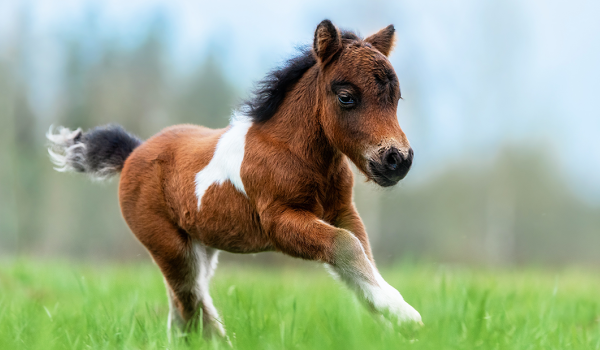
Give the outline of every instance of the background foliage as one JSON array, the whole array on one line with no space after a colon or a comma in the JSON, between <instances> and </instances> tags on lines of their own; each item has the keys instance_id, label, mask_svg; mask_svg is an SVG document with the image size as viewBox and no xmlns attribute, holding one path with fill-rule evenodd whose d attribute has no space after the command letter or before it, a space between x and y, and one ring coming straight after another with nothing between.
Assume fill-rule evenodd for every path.
<instances>
[{"instance_id":1,"label":"background foliage","mask_svg":"<svg viewBox=\"0 0 600 350\"><path fill-rule=\"evenodd\" d=\"M558 112L551 103L540 108L540 101L511 106L513 113L500 116L489 110L502 105L501 95L519 102L518 94L532 87L518 80L528 56L527 36L533 35L527 24L541 20L514 3L497 3L481 8L467 1L460 6L474 9L477 20L469 25L479 28L478 41L449 50L480 63L470 69L456 65L446 70L423 72L415 62L432 60L433 54L416 45L410 31L425 25L403 13L426 13L409 6L385 16L372 10L367 17L337 14L341 26L377 28L393 21L398 24L400 40L393 61L404 89L399 118L415 148L417 162L406 180L394 190L384 190L364 182L362 175L357 175L356 201L372 239L375 255L380 263L388 264L404 257L434 261L498 265L529 264L581 264L595 266L600 262L600 201L591 185L570 174L561 154L562 138L534 130L545 130L541 122ZM227 126L230 113L249 89L249 80L260 80L265 70L292 53L261 46L253 51L242 45L228 44L232 32L247 33L251 27L200 31L197 35L209 38L201 53L186 59L184 69L173 45L177 20L166 15L168 8L157 7L136 24L134 34L117 26L112 31L103 6L90 1L74 25L59 26L41 37L36 6L14 6L10 19L6 13L0 44L0 254L6 256L66 257L89 260L119 259L124 260L146 259L146 254L128 231L119 213L116 189L118 180L105 184L93 184L83 177L54 173L46 153L44 133L52 124L86 128L115 122L146 139L162 128L177 123L195 123L217 128ZM314 25L328 13L327 8L301 19L303 41L309 43ZM470 100L457 102L449 92L469 83ZM582 170L599 162L593 153L576 155ZM521 124L515 118L520 115L541 115ZM465 115L454 114L453 103L462 103ZM260 44L271 39L264 33L251 38ZM264 58L259 66L250 64L257 51ZM249 57L240 57L233 48L244 47ZM567 118L573 115L573 129L578 113L566 111ZM434 85L432 76L439 73L443 78ZM460 80L451 75L454 69L460 70ZM264 26L258 23L254 31L261 34ZM492 148L484 140L492 138L496 140ZM278 31L270 29L269 34L278 39ZM570 129L572 124L564 124L565 136ZM251 261L272 261L272 256ZM590 118L599 113L591 107ZM433 92L443 97L431 100ZM448 51L439 53L444 60ZM477 46L491 41L490 46Z\"/></svg>"}]
</instances>

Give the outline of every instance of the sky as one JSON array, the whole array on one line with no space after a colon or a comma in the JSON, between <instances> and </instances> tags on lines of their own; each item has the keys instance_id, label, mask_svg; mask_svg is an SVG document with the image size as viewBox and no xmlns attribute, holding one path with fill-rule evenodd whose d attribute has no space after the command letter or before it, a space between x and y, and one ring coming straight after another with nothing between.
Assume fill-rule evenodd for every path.
<instances>
[{"instance_id":1,"label":"sky","mask_svg":"<svg viewBox=\"0 0 600 350\"><path fill-rule=\"evenodd\" d=\"M484 161L498 152L506 143L545 148L556 163L556 170L566 176L571 187L583 198L600 203L600 54L600 1L482 1L468 0L446 1L279 1L103 0L44 0L30 1L0 0L0 58L10 54L7 43L20 35L20 22L26 17L31 26L28 33L38 45L30 63L36 88L32 95L40 107L51 102L62 56L57 37L89 28L92 21L95 35L107 38L118 37L123 44L133 47L139 44L149 23L162 20L170 62L177 71L184 75L210 52L218 57L228 78L242 89L247 88L272 68L293 55L296 46L310 43L316 25L326 17L342 28L358 30L364 37L391 23L396 26L398 37L396 48L390 59L399 76L403 96L398 113L400 122L425 166L436 169L467 156Z\"/></svg>"}]
</instances>

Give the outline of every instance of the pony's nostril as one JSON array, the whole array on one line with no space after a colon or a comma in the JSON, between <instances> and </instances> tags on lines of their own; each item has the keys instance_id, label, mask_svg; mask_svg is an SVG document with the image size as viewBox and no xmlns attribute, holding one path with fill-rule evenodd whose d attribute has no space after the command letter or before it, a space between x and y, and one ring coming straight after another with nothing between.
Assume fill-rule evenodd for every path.
<instances>
[{"instance_id":1,"label":"pony's nostril","mask_svg":"<svg viewBox=\"0 0 600 350\"><path fill-rule=\"evenodd\" d=\"M380 185L386 187L395 185L397 183L406 176L412 164L412 159L409 157L413 154L408 149L404 154L394 147L380 150L379 156L370 160L369 165L371 173L375 181Z\"/></svg>"},{"instance_id":2,"label":"pony's nostril","mask_svg":"<svg viewBox=\"0 0 600 350\"><path fill-rule=\"evenodd\" d=\"M395 149L391 149L386 156L385 159L386 166L391 170L397 170L399 166L402 161L402 160L399 153Z\"/></svg>"}]
</instances>

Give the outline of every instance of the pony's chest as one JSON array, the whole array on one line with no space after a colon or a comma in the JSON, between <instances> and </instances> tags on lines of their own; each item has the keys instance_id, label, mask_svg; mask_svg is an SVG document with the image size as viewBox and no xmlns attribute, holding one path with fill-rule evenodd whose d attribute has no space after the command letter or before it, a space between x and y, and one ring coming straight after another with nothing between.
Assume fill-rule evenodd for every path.
<instances>
[{"instance_id":1,"label":"pony's chest","mask_svg":"<svg viewBox=\"0 0 600 350\"><path fill-rule=\"evenodd\" d=\"M315 205L314 214L321 219L329 223L335 222L339 211L340 203L340 198L344 196L342 194L337 187L333 186L331 188L327 188L315 196Z\"/></svg>"},{"instance_id":2,"label":"pony's chest","mask_svg":"<svg viewBox=\"0 0 600 350\"><path fill-rule=\"evenodd\" d=\"M229 180L221 184L209 186L202 199L202 203L193 225L196 236L208 246L234 253L254 253L272 249L271 244L263 232L258 215L245 194L239 191Z\"/></svg>"},{"instance_id":3,"label":"pony's chest","mask_svg":"<svg viewBox=\"0 0 600 350\"><path fill-rule=\"evenodd\" d=\"M247 120L238 119L233 121L230 128L219 138L210 162L196 173L194 177L194 192L197 205L194 209L197 213L192 226L198 237L204 244L219 249L237 253L246 253L270 250L270 243L264 238L256 211L250 204L241 175L241 169L245 154L245 141L247 132L252 123Z\"/></svg>"}]
</instances>

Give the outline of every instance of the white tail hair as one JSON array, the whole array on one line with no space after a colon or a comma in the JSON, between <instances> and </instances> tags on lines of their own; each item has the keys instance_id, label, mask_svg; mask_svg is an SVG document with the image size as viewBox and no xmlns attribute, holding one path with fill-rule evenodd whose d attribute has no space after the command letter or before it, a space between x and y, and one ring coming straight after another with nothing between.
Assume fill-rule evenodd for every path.
<instances>
[{"instance_id":1,"label":"white tail hair","mask_svg":"<svg viewBox=\"0 0 600 350\"><path fill-rule=\"evenodd\" d=\"M48 149L51 161L55 164L55 170L62 172L75 172L86 173L95 179L100 180L106 179L120 172L128 156L141 142L138 138L128 133L121 127L117 125L109 125L92 129L84 133L80 128L73 131L67 128L59 126L56 130L51 126L45 137L51 142Z\"/></svg>"}]
</instances>

